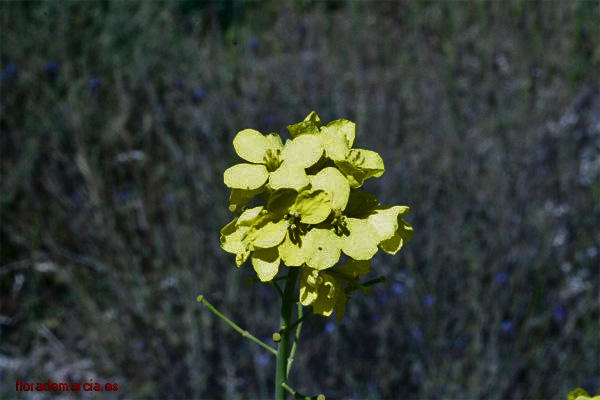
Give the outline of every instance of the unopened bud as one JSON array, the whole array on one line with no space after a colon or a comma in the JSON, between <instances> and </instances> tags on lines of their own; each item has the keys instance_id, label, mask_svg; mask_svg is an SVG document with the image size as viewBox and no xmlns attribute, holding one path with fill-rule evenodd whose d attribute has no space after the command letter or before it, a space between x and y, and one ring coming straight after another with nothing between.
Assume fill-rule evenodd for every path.
<instances>
[{"instance_id":1,"label":"unopened bud","mask_svg":"<svg viewBox=\"0 0 600 400\"><path fill-rule=\"evenodd\" d=\"M317 400L326 400L326 399L325 395L321 394L320 393L317 397Z\"/></svg>"},{"instance_id":2,"label":"unopened bud","mask_svg":"<svg viewBox=\"0 0 600 400\"><path fill-rule=\"evenodd\" d=\"M277 343L281 341L281 336L280 334L276 332L277 333L273 333L273 337L272 335L273 341Z\"/></svg>"},{"instance_id":3,"label":"unopened bud","mask_svg":"<svg viewBox=\"0 0 600 400\"><path fill-rule=\"evenodd\" d=\"M197 298L197 302L202 302L203 298L203 295L198 295Z\"/></svg>"},{"instance_id":4,"label":"unopened bud","mask_svg":"<svg viewBox=\"0 0 600 400\"><path fill-rule=\"evenodd\" d=\"M237 208L238 207L234 204L230 204L229 207L229 211L231 212L235 212Z\"/></svg>"}]
</instances>

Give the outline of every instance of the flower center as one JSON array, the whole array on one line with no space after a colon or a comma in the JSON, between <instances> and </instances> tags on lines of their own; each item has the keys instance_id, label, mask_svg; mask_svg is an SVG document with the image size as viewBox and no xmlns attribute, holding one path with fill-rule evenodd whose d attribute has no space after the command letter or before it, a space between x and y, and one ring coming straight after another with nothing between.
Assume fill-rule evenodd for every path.
<instances>
[{"instance_id":1,"label":"flower center","mask_svg":"<svg viewBox=\"0 0 600 400\"><path fill-rule=\"evenodd\" d=\"M272 172L278 169L281 163L280 159L281 149L267 149L263 158L264 164L265 162L266 167L269 172Z\"/></svg>"}]
</instances>

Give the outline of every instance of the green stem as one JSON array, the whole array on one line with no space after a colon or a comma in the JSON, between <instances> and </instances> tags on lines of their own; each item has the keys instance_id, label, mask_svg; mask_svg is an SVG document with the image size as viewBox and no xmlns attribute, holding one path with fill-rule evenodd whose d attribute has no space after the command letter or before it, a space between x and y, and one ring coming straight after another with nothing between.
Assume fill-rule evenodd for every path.
<instances>
[{"instance_id":1,"label":"green stem","mask_svg":"<svg viewBox=\"0 0 600 400\"><path fill-rule=\"evenodd\" d=\"M287 276L286 283L282 299L281 315L280 322L280 328L279 332L281 336L281 340L278 345L275 386L275 396L276 400L285 400L286 396L286 388L282 385L286 384L287 376L287 366L289 345L291 320L293 303L293 296L300 267L289 267L289 272Z\"/></svg>"},{"instance_id":2,"label":"green stem","mask_svg":"<svg viewBox=\"0 0 600 400\"><path fill-rule=\"evenodd\" d=\"M276 350L258 339L247 331L243 329L222 314L211 304L200 294L196 300L204 305L216 315L222 319L237 331L244 337L249 339L263 347L275 355L278 354Z\"/></svg>"},{"instance_id":3,"label":"green stem","mask_svg":"<svg viewBox=\"0 0 600 400\"><path fill-rule=\"evenodd\" d=\"M298 314L299 318L291 325L290 329L292 329L303 322L303 320L312 315L313 313L313 308L314 307L310 306L306 314L302 315L302 313L300 313ZM301 305L300 303L300 307L301 309Z\"/></svg>"},{"instance_id":4,"label":"green stem","mask_svg":"<svg viewBox=\"0 0 600 400\"><path fill-rule=\"evenodd\" d=\"M303 314L302 304L298 301L298 319L295 323L290 326L290 331L297 325L296 331L290 354L288 358L288 363L287 368L286 377L289 377L289 373L294 360L294 358L298 343L302 324L302 320L304 319Z\"/></svg>"},{"instance_id":5,"label":"green stem","mask_svg":"<svg viewBox=\"0 0 600 400\"><path fill-rule=\"evenodd\" d=\"M282 383L282 387L293 395L295 399L314 400L325 400L325 396L322 394L317 395L319 396L307 396L300 393L296 391L288 385L286 383Z\"/></svg>"}]
</instances>

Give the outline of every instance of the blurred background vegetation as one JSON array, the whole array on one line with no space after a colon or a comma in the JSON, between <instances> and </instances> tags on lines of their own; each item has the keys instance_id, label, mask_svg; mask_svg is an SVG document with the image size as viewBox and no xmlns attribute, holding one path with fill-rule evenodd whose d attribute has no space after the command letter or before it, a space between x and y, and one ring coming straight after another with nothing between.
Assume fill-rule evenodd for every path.
<instances>
[{"instance_id":1,"label":"blurred background vegetation","mask_svg":"<svg viewBox=\"0 0 600 400\"><path fill-rule=\"evenodd\" d=\"M371 295L353 295L343 324L317 316L305 324L290 383L301 392L351 399L400 398L448 399L561 398L578 386L599 393L600 124L599 45L600 10L595 1L427 2L234 2L230 1L144 2L6 2L1 3L1 89L0 398L15 398L14 380L119 383L118 398L269 398L272 392L275 359L231 329L194 300L199 293L244 327L268 342L277 325L278 296L271 286L243 284L252 267L235 268L233 257L219 248L219 231L232 217L221 172L238 160L231 141L245 127L287 135L286 127L315 109L325 122L342 117L358 122L356 147L379 151L388 171L366 185L385 204L409 204L416 238L396 256L376 255L371 276L387 275L389 283L375 287Z\"/></svg>"}]
</instances>

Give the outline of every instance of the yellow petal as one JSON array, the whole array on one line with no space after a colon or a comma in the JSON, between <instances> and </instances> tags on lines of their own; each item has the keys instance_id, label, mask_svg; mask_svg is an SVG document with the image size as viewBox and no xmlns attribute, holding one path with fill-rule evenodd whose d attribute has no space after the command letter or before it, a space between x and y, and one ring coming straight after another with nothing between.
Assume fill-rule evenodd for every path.
<instances>
[{"instance_id":1,"label":"yellow petal","mask_svg":"<svg viewBox=\"0 0 600 400\"><path fill-rule=\"evenodd\" d=\"M337 119L339 120L332 121L324 128L325 134L344 137L345 140L348 147L351 148L354 142L355 136L355 123L348 120L342 119Z\"/></svg>"},{"instance_id":2,"label":"yellow petal","mask_svg":"<svg viewBox=\"0 0 600 400\"><path fill-rule=\"evenodd\" d=\"M310 167L318 161L323 153L323 149L321 139L317 136L305 134L296 137L291 141L286 142L281 155L282 160L301 165L305 168Z\"/></svg>"},{"instance_id":3,"label":"yellow petal","mask_svg":"<svg viewBox=\"0 0 600 400\"><path fill-rule=\"evenodd\" d=\"M372 210L370 215L368 216L367 220L374 228L378 236L380 241L386 240L392 237L398 229L398 217L407 214L409 211L409 207L405 206L378 206Z\"/></svg>"},{"instance_id":4,"label":"yellow petal","mask_svg":"<svg viewBox=\"0 0 600 400\"><path fill-rule=\"evenodd\" d=\"M269 183L272 189L275 190L285 188L290 188L299 192L300 191L309 185L309 180L302 165L292 163L286 160L276 171L271 173L269 179Z\"/></svg>"},{"instance_id":5,"label":"yellow petal","mask_svg":"<svg viewBox=\"0 0 600 400\"><path fill-rule=\"evenodd\" d=\"M257 131L252 129L246 129L239 132L233 140L233 145L237 154L243 159L252 163L260 164L265 162L265 157L267 150L271 149L272 147L271 141Z\"/></svg>"},{"instance_id":6,"label":"yellow petal","mask_svg":"<svg viewBox=\"0 0 600 400\"><path fill-rule=\"evenodd\" d=\"M405 221L401 218L398 219L399 224L398 228L392 237L388 239L381 242L380 245L381 249L387 253L394 255L402 248L403 244L412 240L414 232L412 227Z\"/></svg>"},{"instance_id":7,"label":"yellow petal","mask_svg":"<svg viewBox=\"0 0 600 400\"><path fill-rule=\"evenodd\" d=\"M341 273L348 276L352 278L368 274L370 269L371 260L355 260L350 258L340 266L335 268L335 272Z\"/></svg>"},{"instance_id":8,"label":"yellow petal","mask_svg":"<svg viewBox=\"0 0 600 400\"><path fill-rule=\"evenodd\" d=\"M279 215L285 215L289 210L294 205L298 195L298 192L292 189L284 189L275 190L268 199L267 208L269 212Z\"/></svg>"},{"instance_id":9,"label":"yellow petal","mask_svg":"<svg viewBox=\"0 0 600 400\"><path fill-rule=\"evenodd\" d=\"M224 181L227 186L231 188L250 190L258 189L266 183L269 175L265 165L245 164L244 163L235 165L227 169L224 173Z\"/></svg>"},{"instance_id":10,"label":"yellow petal","mask_svg":"<svg viewBox=\"0 0 600 400\"><path fill-rule=\"evenodd\" d=\"M335 210L344 210L348 202L350 191L350 187L345 177L340 173L338 169L331 167L326 167L317 174L310 177L311 184L313 190L321 189L326 191L330 197L332 209Z\"/></svg>"},{"instance_id":11,"label":"yellow petal","mask_svg":"<svg viewBox=\"0 0 600 400\"><path fill-rule=\"evenodd\" d=\"M384 164L379 154L373 151L361 149L351 149L348 154L345 160L335 161L336 165L348 180L352 188L359 188L367 178L374 177L380 177L385 171Z\"/></svg>"},{"instance_id":12,"label":"yellow petal","mask_svg":"<svg viewBox=\"0 0 600 400\"><path fill-rule=\"evenodd\" d=\"M288 222L283 219L277 221L269 221L257 231L256 235L253 242L254 246L265 248L269 248L274 247L278 245L283 241L285 237L287 232Z\"/></svg>"},{"instance_id":13,"label":"yellow petal","mask_svg":"<svg viewBox=\"0 0 600 400\"><path fill-rule=\"evenodd\" d=\"M255 196L263 192L265 187L260 187L260 188L253 190L236 189L236 188L232 189L229 200L230 205L234 205L238 207L242 207L252 200Z\"/></svg>"},{"instance_id":14,"label":"yellow petal","mask_svg":"<svg viewBox=\"0 0 600 400\"><path fill-rule=\"evenodd\" d=\"M236 226L238 218L236 218L227 225L220 231L221 235L220 240L222 248L226 251L230 253L237 254L242 253L246 247L242 240L243 237L244 229L241 229Z\"/></svg>"},{"instance_id":15,"label":"yellow petal","mask_svg":"<svg viewBox=\"0 0 600 400\"><path fill-rule=\"evenodd\" d=\"M260 249L260 248L254 251L252 255L252 264L260 280L263 282L269 281L273 279L277 273L279 268L280 260L278 253L277 248Z\"/></svg>"},{"instance_id":16,"label":"yellow petal","mask_svg":"<svg viewBox=\"0 0 600 400\"><path fill-rule=\"evenodd\" d=\"M288 266L300 266L305 263L305 258L302 252L301 246L301 242L295 242L291 240L289 233L281 243L278 247L279 254L284 264Z\"/></svg>"},{"instance_id":17,"label":"yellow petal","mask_svg":"<svg viewBox=\"0 0 600 400\"><path fill-rule=\"evenodd\" d=\"M350 235L345 235L341 237L341 246L344 253L356 260L369 260L374 256L378 249L377 245L378 241L377 235L374 229L366 220L351 218L347 218L346 221L348 230L350 231Z\"/></svg>"},{"instance_id":18,"label":"yellow petal","mask_svg":"<svg viewBox=\"0 0 600 400\"><path fill-rule=\"evenodd\" d=\"M343 286L333 277L327 274L322 274L323 282L318 289L317 299L313 303L313 313L325 316L330 316L334 310L339 296L344 295L343 290Z\"/></svg>"},{"instance_id":19,"label":"yellow petal","mask_svg":"<svg viewBox=\"0 0 600 400\"><path fill-rule=\"evenodd\" d=\"M301 271L300 282L300 294L299 299L301 303L306 306L310 305L316 300L318 293L318 285L314 285L308 282L314 277L315 270L307 267L302 267Z\"/></svg>"},{"instance_id":20,"label":"yellow petal","mask_svg":"<svg viewBox=\"0 0 600 400\"><path fill-rule=\"evenodd\" d=\"M331 202L327 193L322 190L304 190L296 197L295 202L292 208L301 215L301 222L309 224L317 224L325 220L331 212Z\"/></svg>"},{"instance_id":21,"label":"yellow petal","mask_svg":"<svg viewBox=\"0 0 600 400\"><path fill-rule=\"evenodd\" d=\"M265 137L269 142L270 149L277 151L278 149L281 150L283 149L283 143L280 136L279 135L275 133L271 133Z\"/></svg>"},{"instance_id":22,"label":"yellow petal","mask_svg":"<svg viewBox=\"0 0 600 400\"><path fill-rule=\"evenodd\" d=\"M247 209L243 212L237 220L237 225L242 226L252 226L258 224L258 219L262 218L264 214L262 211L264 210L264 206L258 206L260 207L255 207Z\"/></svg>"},{"instance_id":23,"label":"yellow petal","mask_svg":"<svg viewBox=\"0 0 600 400\"><path fill-rule=\"evenodd\" d=\"M340 257L340 239L331 229L318 228L314 228L305 235L302 245L302 250L303 254L306 259L306 264L310 267L319 270L330 268L338 262Z\"/></svg>"}]
</instances>

